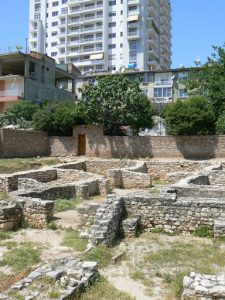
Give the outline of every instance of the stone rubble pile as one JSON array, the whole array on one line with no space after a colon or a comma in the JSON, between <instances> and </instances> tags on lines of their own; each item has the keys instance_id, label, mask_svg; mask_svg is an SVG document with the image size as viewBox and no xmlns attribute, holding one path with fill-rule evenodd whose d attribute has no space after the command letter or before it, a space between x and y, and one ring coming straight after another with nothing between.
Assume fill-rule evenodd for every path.
<instances>
[{"instance_id":1,"label":"stone rubble pile","mask_svg":"<svg viewBox=\"0 0 225 300\"><path fill-rule=\"evenodd\" d=\"M183 282L183 286L184 288L181 300L224 300L225 298L225 275L205 275L199 274L192 272L188 278L188 276L184 277Z\"/></svg>"},{"instance_id":2,"label":"stone rubble pile","mask_svg":"<svg viewBox=\"0 0 225 300\"><path fill-rule=\"evenodd\" d=\"M0 294L0 299L5 300L10 300L16 298L10 296L16 294L17 298L16 299L23 299L27 300L38 299L47 300L52 299L54 294L54 299L58 299L63 300L75 298L85 291L86 288L92 284L99 278L99 274L96 262L90 261L82 261L78 259L67 257L59 260L56 260L38 268L32 272L26 277L12 286L6 291Z\"/></svg>"}]
</instances>

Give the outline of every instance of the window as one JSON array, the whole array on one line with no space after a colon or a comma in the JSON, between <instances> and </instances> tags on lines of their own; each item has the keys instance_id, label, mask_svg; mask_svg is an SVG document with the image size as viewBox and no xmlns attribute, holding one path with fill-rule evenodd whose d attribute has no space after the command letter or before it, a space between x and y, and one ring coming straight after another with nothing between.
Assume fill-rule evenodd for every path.
<instances>
[{"instance_id":1,"label":"window","mask_svg":"<svg viewBox=\"0 0 225 300\"><path fill-rule=\"evenodd\" d=\"M134 6L129 6L128 10L130 11L134 11L138 9L137 5L132 5Z\"/></svg>"},{"instance_id":2,"label":"window","mask_svg":"<svg viewBox=\"0 0 225 300\"><path fill-rule=\"evenodd\" d=\"M35 4L35 12L39 12L41 8L41 4L39 3L37 4Z\"/></svg>"},{"instance_id":3,"label":"window","mask_svg":"<svg viewBox=\"0 0 225 300\"><path fill-rule=\"evenodd\" d=\"M116 12L109 12L109 17L111 17L116 16Z\"/></svg>"},{"instance_id":4,"label":"window","mask_svg":"<svg viewBox=\"0 0 225 300\"><path fill-rule=\"evenodd\" d=\"M52 42L51 45L53 47L57 46L57 42Z\"/></svg>"},{"instance_id":5,"label":"window","mask_svg":"<svg viewBox=\"0 0 225 300\"><path fill-rule=\"evenodd\" d=\"M111 54L113 55L108 55L108 60L115 60L116 58L116 54Z\"/></svg>"},{"instance_id":6,"label":"window","mask_svg":"<svg viewBox=\"0 0 225 300\"><path fill-rule=\"evenodd\" d=\"M109 1L109 6L117 5L116 4L116 0L112 0L114 1Z\"/></svg>"},{"instance_id":7,"label":"window","mask_svg":"<svg viewBox=\"0 0 225 300\"><path fill-rule=\"evenodd\" d=\"M58 22L56 21L54 22L52 22L52 27L54 27L58 25Z\"/></svg>"},{"instance_id":8,"label":"window","mask_svg":"<svg viewBox=\"0 0 225 300\"><path fill-rule=\"evenodd\" d=\"M64 4L68 2L68 0L62 0L62 4Z\"/></svg>"},{"instance_id":9,"label":"window","mask_svg":"<svg viewBox=\"0 0 225 300\"><path fill-rule=\"evenodd\" d=\"M59 4L59 2L58 1L54 1L52 4L52 7L58 6Z\"/></svg>"},{"instance_id":10,"label":"window","mask_svg":"<svg viewBox=\"0 0 225 300\"><path fill-rule=\"evenodd\" d=\"M51 57L53 57L57 56L57 52L51 52Z\"/></svg>"},{"instance_id":11,"label":"window","mask_svg":"<svg viewBox=\"0 0 225 300\"><path fill-rule=\"evenodd\" d=\"M61 10L61 14L66 14L64 15L68 14L68 8L66 7L67 8L62 8Z\"/></svg>"},{"instance_id":12,"label":"window","mask_svg":"<svg viewBox=\"0 0 225 300\"><path fill-rule=\"evenodd\" d=\"M40 13L35 13L34 16L35 21L36 20L40 19Z\"/></svg>"},{"instance_id":13,"label":"window","mask_svg":"<svg viewBox=\"0 0 225 300\"><path fill-rule=\"evenodd\" d=\"M112 22L110 23L109 24L109 28L116 27L116 22Z\"/></svg>"},{"instance_id":14,"label":"window","mask_svg":"<svg viewBox=\"0 0 225 300\"><path fill-rule=\"evenodd\" d=\"M182 72L184 73L178 73L178 79L181 80L187 80L188 76L188 73L186 72Z\"/></svg>"},{"instance_id":15,"label":"window","mask_svg":"<svg viewBox=\"0 0 225 300\"><path fill-rule=\"evenodd\" d=\"M54 11L53 13L52 11L52 16L57 16L58 15L58 11Z\"/></svg>"},{"instance_id":16,"label":"window","mask_svg":"<svg viewBox=\"0 0 225 300\"><path fill-rule=\"evenodd\" d=\"M115 38L116 37L116 33L110 33L108 37L111 38Z\"/></svg>"},{"instance_id":17,"label":"window","mask_svg":"<svg viewBox=\"0 0 225 300\"><path fill-rule=\"evenodd\" d=\"M108 49L115 49L116 48L116 44L109 44L108 47Z\"/></svg>"},{"instance_id":18,"label":"window","mask_svg":"<svg viewBox=\"0 0 225 300\"><path fill-rule=\"evenodd\" d=\"M65 48L62 48L60 51L61 54L65 54Z\"/></svg>"},{"instance_id":19,"label":"window","mask_svg":"<svg viewBox=\"0 0 225 300\"><path fill-rule=\"evenodd\" d=\"M180 89L179 92L179 98L187 98L188 96L188 94L186 90L184 89Z\"/></svg>"},{"instance_id":20,"label":"window","mask_svg":"<svg viewBox=\"0 0 225 300\"><path fill-rule=\"evenodd\" d=\"M170 87L166 87L164 88L154 88L154 98L171 98L172 96L172 88Z\"/></svg>"},{"instance_id":21,"label":"window","mask_svg":"<svg viewBox=\"0 0 225 300\"><path fill-rule=\"evenodd\" d=\"M53 36L57 36L58 32L56 31L55 31L50 34Z\"/></svg>"}]
</instances>

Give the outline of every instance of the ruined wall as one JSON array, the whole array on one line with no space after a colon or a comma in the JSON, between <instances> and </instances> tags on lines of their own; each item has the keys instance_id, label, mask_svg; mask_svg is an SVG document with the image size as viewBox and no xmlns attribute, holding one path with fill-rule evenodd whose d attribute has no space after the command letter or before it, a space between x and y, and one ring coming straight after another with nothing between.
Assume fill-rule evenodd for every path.
<instances>
[{"instance_id":1,"label":"ruined wall","mask_svg":"<svg viewBox=\"0 0 225 300\"><path fill-rule=\"evenodd\" d=\"M159 227L172 232L177 231L188 232L192 232L201 225L213 227L214 223L214 220L218 219L225 211L225 203L220 199L205 199L203 200L190 197L185 198L185 197L176 199L176 195L173 193L169 193L161 194L156 192L151 194L143 193L131 194L123 197L126 209L129 215L137 215L141 217L140 223L145 228L150 228Z\"/></svg>"}]
</instances>

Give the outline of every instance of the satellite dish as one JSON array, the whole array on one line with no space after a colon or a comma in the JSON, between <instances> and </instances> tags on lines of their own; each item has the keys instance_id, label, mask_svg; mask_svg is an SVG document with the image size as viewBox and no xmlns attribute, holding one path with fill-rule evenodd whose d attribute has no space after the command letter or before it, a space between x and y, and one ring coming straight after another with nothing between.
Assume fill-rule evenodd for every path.
<instances>
[{"instance_id":1,"label":"satellite dish","mask_svg":"<svg viewBox=\"0 0 225 300\"><path fill-rule=\"evenodd\" d=\"M199 56L195 59L194 64L195 62L196 66L200 66L201 64L201 60Z\"/></svg>"},{"instance_id":2,"label":"satellite dish","mask_svg":"<svg viewBox=\"0 0 225 300\"><path fill-rule=\"evenodd\" d=\"M180 68L184 68L184 65L182 64L179 65Z\"/></svg>"}]
</instances>

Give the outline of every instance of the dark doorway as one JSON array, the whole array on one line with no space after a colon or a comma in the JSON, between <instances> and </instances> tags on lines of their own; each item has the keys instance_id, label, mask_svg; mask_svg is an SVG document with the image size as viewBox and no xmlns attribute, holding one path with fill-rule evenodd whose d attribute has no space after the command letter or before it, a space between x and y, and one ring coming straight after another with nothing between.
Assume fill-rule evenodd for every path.
<instances>
[{"instance_id":1,"label":"dark doorway","mask_svg":"<svg viewBox=\"0 0 225 300\"><path fill-rule=\"evenodd\" d=\"M85 155L86 153L86 135L84 134L78 134L78 155Z\"/></svg>"}]
</instances>

